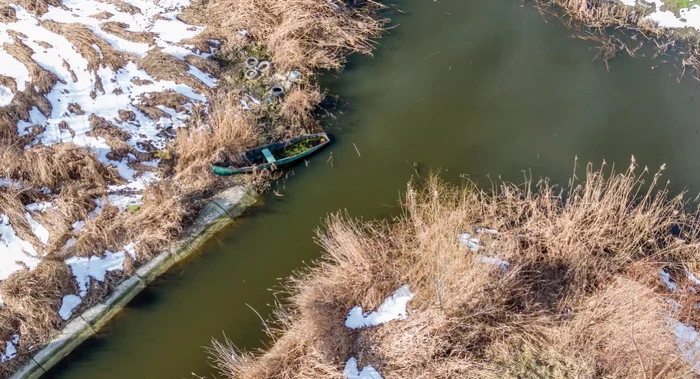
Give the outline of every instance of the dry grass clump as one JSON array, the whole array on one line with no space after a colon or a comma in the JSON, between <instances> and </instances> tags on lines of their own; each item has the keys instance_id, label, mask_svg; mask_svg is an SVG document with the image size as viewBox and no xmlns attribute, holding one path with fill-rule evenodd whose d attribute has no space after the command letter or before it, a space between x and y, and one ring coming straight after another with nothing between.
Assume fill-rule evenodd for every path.
<instances>
[{"instance_id":1,"label":"dry grass clump","mask_svg":"<svg viewBox=\"0 0 700 379\"><path fill-rule=\"evenodd\" d=\"M189 214L183 198L174 184L169 179L151 185L144 190L142 204L137 212L127 214L125 224L128 229L128 234L134 241L138 241L136 246L137 258L143 260L152 258L156 254L160 252L162 248L168 245L182 230L183 221Z\"/></svg>"},{"instance_id":2,"label":"dry grass clump","mask_svg":"<svg viewBox=\"0 0 700 379\"><path fill-rule=\"evenodd\" d=\"M138 67L144 70L152 77L158 80L170 80L180 84L184 84L189 86L198 92L206 95L210 95L211 89L201 81L189 73L189 67L187 63L169 54L163 53L161 48L151 49L146 56L137 61Z\"/></svg>"},{"instance_id":3,"label":"dry grass clump","mask_svg":"<svg viewBox=\"0 0 700 379\"><path fill-rule=\"evenodd\" d=\"M285 69L307 68L341 69L348 53L372 54L373 46L371 39L378 37L384 21L375 19L369 15L378 5L373 2L363 2L361 7L349 7L339 1L335 6L324 0L223 0L209 3L207 11L210 16L209 22L215 30L228 33L221 38L228 40L236 40L236 31L247 30L250 36L257 41L265 44L273 56L276 66Z\"/></svg>"},{"instance_id":4,"label":"dry grass clump","mask_svg":"<svg viewBox=\"0 0 700 379\"><path fill-rule=\"evenodd\" d=\"M210 165L217 161L228 159L237 159L238 155L257 143L259 136L259 127L255 116L241 110L239 95L229 91L215 96L208 115L209 124L194 125L186 129L179 129L176 138L176 148L177 162L175 179L182 185L198 188L208 185L211 180Z\"/></svg>"},{"instance_id":5,"label":"dry grass clump","mask_svg":"<svg viewBox=\"0 0 700 379\"><path fill-rule=\"evenodd\" d=\"M88 62L88 69L96 74L101 65L115 71L125 66L127 62L127 55L117 51L108 43L103 39L97 36L84 25L77 23L62 23L50 21L41 21L41 26L55 33L62 35L75 46L77 50ZM100 52L98 52L93 46L99 46Z\"/></svg>"},{"instance_id":6,"label":"dry grass clump","mask_svg":"<svg viewBox=\"0 0 700 379\"><path fill-rule=\"evenodd\" d=\"M181 232L183 220L187 215L187 209L179 192L170 181L166 180L149 185L144 191L142 202L138 210L131 212L122 212L116 207L106 203L101 213L92 220L86 220L86 224L77 237L75 243L66 250L66 256L91 256L106 250L119 251L132 242L136 244L137 260L144 261L157 253Z\"/></svg>"},{"instance_id":7,"label":"dry grass clump","mask_svg":"<svg viewBox=\"0 0 700 379\"><path fill-rule=\"evenodd\" d=\"M318 122L314 116L314 111L325 97L318 86L312 86L310 87L295 87L286 93L281 107L280 114L292 129L300 128L310 130L318 126Z\"/></svg>"},{"instance_id":8,"label":"dry grass clump","mask_svg":"<svg viewBox=\"0 0 700 379\"><path fill-rule=\"evenodd\" d=\"M603 167L596 171L589 164L584 182L561 191L544 179L535 186L502 183L496 192L484 192L471 184L457 188L432 177L419 188L410 183L403 204L403 213L390 222L361 222L340 214L331 216L318 240L326 253L316 266L289 280L290 297L276 309L276 328L268 331L275 344L267 352L239 353L229 344L215 343L214 364L229 378L317 378L340 377L347 358L357 357L361 366L372 364L385 378L560 378L583 377L628 378L674 378L695 377L676 345L668 320L679 317L678 309L665 299L676 297L657 279L660 268L672 267L674 280L682 283L687 262L697 261L698 248L697 213L687 213L683 194L671 198L665 188L659 186L659 172L646 184L647 169L638 177L634 163L621 175ZM353 331L343 325L347 313L355 304L372 311L395 290L406 283L416 295L409 304L408 319ZM480 239L481 248L476 253L461 245L457 235L467 232ZM507 269L485 261L485 257L497 257L509 262ZM495 235L476 231L483 226L499 230Z\"/></svg>"},{"instance_id":9,"label":"dry grass clump","mask_svg":"<svg viewBox=\"0 0 700 379\"><path fill-rule=\"evenodd\" d=\"M106 190L107 184L120 184L122 180L116 168L104 166L93 153L71 143L59 143L49 146L33 146L25 150L18 147L8 147L2 153L0 161L0 171L7 177L23 181L37 187L47 187L51 189L56 189L69 184L78 184L88 188L101 189Z\"/></svg>"},{"instance_id":10,"label":"dry grass clump","mask_svg":"<svg viewBox=\"0 0 700 379\"><path fill-rule=\"evenodd\" d=\"M49 6L56 6L61 7L63 3L59 0L0 0L0 6L6 6L10 4L13 4L21 6L29 12L39 17L48 12Z\"/></svg>"},{"instance_id":11,"label":"dry grass clump","mask_svg":"<svg viewBox=\"0 0 700 379\"><path fill-rule=\"evenodd\" d=\"M140 43L146 43L152 46L156 34L151 32L134 32L128 30L129 25L125 23L120 22L109 21L100 24L100 28L106 32L113 34L119 37L129 41Z\"/></svg>"},{"instance_id":12,"label":"dry grass clump","mask_svg":"<svg viewBox=\"0 0 700 379\"><path fill-rule=\"evenodd\" d=\"M48 259L44 259L33 271L24 270L16 272L0 284L0 291L6 307L18 320L19 327L18 329L22 339L22 344L26 346L44 343L50 339L52 334L61 321L58 312L61 306L63 296L68 293L75 293L77 289L69 266L63 262Z\"/></svg>"},{"instance_id":13,"label":"dry grass clump","mask_svg":"<svg viewBox=\"0 0 700 379\"><path fill-rule=\"evenodd\" d=\"M40 247L41 244L37 237L31 232L31 228L25 216L26 211L25 204L34 202L41 198L41 194L34 190L30 189L16 189L12 187L0 187L0 209L8 218L18 236L26 241L30 242L36 247Z\"/></svg>"}]
</instances>

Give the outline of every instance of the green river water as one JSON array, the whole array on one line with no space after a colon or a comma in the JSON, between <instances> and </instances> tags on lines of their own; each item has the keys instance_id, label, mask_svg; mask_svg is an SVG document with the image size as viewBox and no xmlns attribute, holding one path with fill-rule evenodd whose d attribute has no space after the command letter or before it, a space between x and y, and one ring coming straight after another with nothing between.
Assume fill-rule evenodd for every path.
<instances>
[{"instance_id":1,"label":"green river water","mask_svg":"<svg viewBox=\"0 0 700 379\"><path fill-rule=\"evenodd\" d=\"M396 211L397 199L414 172L412 165L416 161L423 172L439 168L447 180L459 181L463 173L482 183L490 177L522 182L524 170L530 170L535 178L546 175L565 185L571 173L575 155L582 162L617 162L619 169L627 166L633 153L639 163L655 168L666 162L665 176L677 188L700 189L700 93L694 79L676 80L678 71L671 62L657 67L659 60L621 56L612 61L609 73L603 63L591 61L597 52L591 42L570 37L573 32L557 21L545 22L534 8L517 0L401 0L395 4L408 14L392 14L393 28L380 40L374 57L352 57L344 73L324 76L323 83L330 93L341 96L342 111L330 129L335 143L310 159L309 166L298 165L280 190L284 198L270 194L235 225L207 244L202 254L172 270L139 295L107 329L91 339L46 376L52 378L88 379L159 378L193 378L192 373L212 378L203 349L212 338L226 334L237 346L250 349L264 345L261 321L248 305L267 317L274 294L268 289L321 254L313 241L314 230L328 213L346 209L351 215L367 219L386 216Z\"/></svg>"}]
</instances>

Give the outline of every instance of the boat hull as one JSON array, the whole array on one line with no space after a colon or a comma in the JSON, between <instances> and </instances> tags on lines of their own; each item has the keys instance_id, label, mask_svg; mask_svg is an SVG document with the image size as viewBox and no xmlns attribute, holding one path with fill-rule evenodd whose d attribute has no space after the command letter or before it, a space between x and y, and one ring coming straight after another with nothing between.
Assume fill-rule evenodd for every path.
<instances>
[{"instance_id":1,"label":"boat hull","mask_svg":"<svg viewBox=\"0 0 700 379\"><path fill-rule=\"evenodd\" d=\"M319 138L324 138L325 141L299 154L293 156L280 159L273 163L264 163L257 165L241 167L228 167L218 164L211 165L212 170L216 175L225 176L251 172L277 168L282 166L287 165L312 154L324 147L330 143L330 139L326 133L317 133L296 138L289 141L271 144L267 145L251 150L253 152L262 151L262 149L273 149L277 151L287 146L309 139Z\"/></svg>"}]
</instances>

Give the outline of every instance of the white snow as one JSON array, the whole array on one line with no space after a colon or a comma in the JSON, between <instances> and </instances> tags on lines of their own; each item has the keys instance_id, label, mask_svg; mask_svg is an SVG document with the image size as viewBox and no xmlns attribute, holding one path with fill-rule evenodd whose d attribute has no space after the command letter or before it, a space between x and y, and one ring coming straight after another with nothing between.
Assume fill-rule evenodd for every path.
<instances>
[{"instance_id":1,"label":"white snow","mask_svg":"<svg viewBox=\"0 0 700 379\"><path fill-rule=\"evenodd\" d=\"M700 342L697 331L692 327L674 320L672 325L674 334L676 338L679 349L683 355L687 363L693 366L693 370L697 372L700 367Z\"/></svg>"},{"instance_id":2,"label":"white snow","mask_svg":"<svg viewBox=\"0 0 700 379\"><path fill-rule=\"evenodd\" d=\"M47 244L50 235L47 229L39 223L32 217L30 213L26 212L25 217L29 223L33 234L44 244Z\"/></svg>"},{"instance_id":3,"label":"white snow","mask_svg":"<svg viewBox=\"0 0 700 379\"><path fill-rule=\"evenodd\" d=\"M672 281L670 274L666 269L662 269L659 271L659 275L661 280L671 291L675 291L677 288L676 284Z\"/></svg>"},{"instance_id":4,"label":"white snow","mask_svg":"<svg viewBox=\"0 0 700 379\"><path fill-rule=\"evenodd\" d=\"M204 72L197 68L197 67L190 65L189 73L194 76L208 86L208 87L213 88L216 84L217 80L213 77L207 73Z\"/></svg>"},{"instance_id":5,"label":"white snow","mask_svg":"<svg viewBox=\"0 0 700 379\"><path fill-rule=\"evenodd\" d=\"M0 107L6 106L10 104L12 101L14 97L14 95L11 89L5 86L1 85L0 86Z\"/></svg>"},{"instance_id":6,"label":"white snow","mask_svg":"<svg viewBox=\"0 0 700 379\"><path fill-rule=\"evenodd\" d=\"M79 286L79 293L81 297L85 296L89 288L90 278L100 281L104 281L107 272L118 270L122 270L126 252L122 251L115 253L109 251L105 251L105 257L103 258L97 256L85 257L71 257L65 261L71 268L73 274Z\"/></svg>"},{"instance_id":7,"label":"white snow","mask_svg":"<svg viewBox=\"0 0 700 379\"><path fill-rule=\"evenodd\" d=\"M660 26L668 28L678 28L691 27L700 30L700 6L696 5L693 5L689 8L683 8L678 11L679 15L678 16L669 10L660 11L665 5L664 1L660 0L646 0L644 1L655 5L655 11L646 17ZM636 4L636 0L620 0L624 5L633 6Z\"/></svg>"},{"instance_id":8,"label":"white snow","mask_svg":"<svg viewBox=\"0 0 700 379\"><path fill-rule=\"evenodd\" d=\"M23 240L17 236L14 229L10 224L8 216L0 213L0 280L6 279L14 272L27 267L31 270L37 267L40 260L33 246L28 242Z\"/></svg>"},{"instance_id":9,"label":"white snow","mask_svg":"<svg viewBox=\"0 0 700 379\"><path fill-rule=\"evenodd\" d=\"M73 232L75 234L79 233L85 226L85 221L79 220L72 224Z\"/></svg>"},{"instance_id":10,"label":"white snow","mask_svg":"<svg viewBox=\"0 0 700 379\"><path fill-rule=\"evenodd\" d=\"M18 344L20 338L19 334L14 334L12 340L10 341L6 341L5 353L1 355L0 356L0 363L2 363L12 359L16 356L17 351L16 348L16 344Z\"/></svg>"},{"instance_id":11,"label":"white snow","mask_svg":"<svg viewBox=\"0 0 700 379\"><path fill-rule=\"evenodd\" d=\"M491 265L495 265L500 267L502 271L506 271L510 268L510 263L497 257L490 256L486 256L480 254L476 256L476 258L483 263Z\"/></svg>"},{"instance_id":12,"label":"white snow","mask_svg":"<svg viewBox=\"0 0 700 379\"><path fill-rule=\"evenodd\" d=\"M488 234L498 234L498 232L496 229L484 228L476 228L476 233L481 234L483 233Z\"/></svg>"},{"instance_id":13,"label":"white snow","mask_svg":"<svg viewBox=\"0 0 700 379\"><path fill-rule=\"evenodd\" d=\"M689 280L695 285L700 285L700 280L698 280L696 276L690 271L686 269L686 273L688 277Z\"/></svg>"},{"instance_id":14,"label":"white snow","mask_svg":"<svg viewBox=\"0 0 700 379\"><path fill-rule=\"evenodd\" d=\"M29 211L38 212L42 212L46 210L51 208L52 204L52 202L42 202L40 203L32 203L25 206L25 209Z\"/></svg>"},{"instance_id":15,"label":"white snow","mask_svg":"<svg viewBox=\"0 0 700 379\"><path fill-rule=\"evenodd\" d=\"M458 235L458 237L461 245L470 249L471 251L476 252L480 249L481 245L479 239L471 236L471 234L467 233L462 233Z\"/></svg>"},{"instance_id":16,"label":"white snow","mask_svg":"<svg viewBox=\"0 0 700 379\"><path fill-rule=\"evenodd\" d=\"M343 372L345 378L350 379L383 379L381 375L370 365L365 366L361 371L358 370L358 366L357 361L355 357L351 357L346 363Z\"/></svg>"},{"instance_id":17,"label":"white snow","mask_svg":"<svg viewBox=\"0 0 700 379\"><path fill-rule=\"evenodd\" d=\"M215 51L199 52L192 45L182 44L184 40L198 35L204 31L204 27L185 24L176 17L184 8L190 6L190 0L125 0L129 4L139 8L140 12L133 14L121 10L117 4L95 0L61 0L61 6L50 6L45 14L38 17L19 5L10 4L17 16L17 22L0 23L0 74L15 79L18 92L33 88L30 70L21 62L5 51L3 45L13 43L15 36L33 52L31 58L40 66L56 75L59 81L45 96L51 105L51 113L45 116L36 106L31 109L28 120L20 120L17 125L19 135L26 136L32 126L39 125L45 129L29 143L49 145L61 142L70 142L93 151L102 162L117 168L120 175L128 181L131 193L123 194L122 188L109 188L108 200L122 209L133 204L140 204L142 191L150 181L159 179L153 175L141 175L129 166L127 160L117 162L106 158L111 150L103 138L88 135L92 128L89 121L89 115L103 117L130 135L126 143L138 151L142 144L151 144L157 149L163 149L170 136L164 135L163 130L183 126L193 105L206 103L206 96L187 85L153 78L132 61L116 71L103 65L95 68L66 37L44 27L43 21L81 24L118 51L129 53L138 59L156 48L181 60L190 54L207 58ZM152 92L174 91L189 99L183 111L165 110L171 117L152 120L136 108ZM101 24L108 21L125 24L128 31L153 33L154 39L149 43L127 41L102 29ZM191 65L188 73L209 87L216 86L217 79ZM48 230L35 221L31 213L26 216L34 233L44 243L49 239ZM11 102L15 95L14 90L6 86L0 86L0 110ZM135 113L135 121L122 121L118 117L120 109ZM76 103L86 114L80 115L68 111L68 105ZM91 16L102 12L108 12L113 15L106 21ZM102 58L104 52L96 43L93 47ZM0 185L10 185L11 181L0 178ZM71 130L58 127L64 121ZM40 212L44 210L27 207L30 212ZM148 84L134 84L136 78ZM104 90L96 88L100 82ZM132 155L128 160L136 161ZM92 216L99 214L99 208Z\"/></svg>"},{"instance_id":18,"label":"white snow","mask_svg":"<svg viewBox=\"0 0 700 379\"><path fill-rule=\"evenodd\" d=\"M81 297L76 295L70 294L65 296L64 296L63 300L62 305L59 311L59 314L63 320L68 320L71 316L73 311L82 301Z\"/></svg>"},{"instance_id":19,"label":"white snow","mask_svg":"<svg viewBox=\"0 0 700 379\"><path fill-rule=\"evenodd\" d=\"M407 316L407 303L414 297L414 293L411 292L407 284L398 289L380 305L377 311L363 313L362 306L355 306L349 312L345 321L345 326L349 328L354 329L365 327L376 326L394 320L404 320Z\"/></svg>"}]
</instances>

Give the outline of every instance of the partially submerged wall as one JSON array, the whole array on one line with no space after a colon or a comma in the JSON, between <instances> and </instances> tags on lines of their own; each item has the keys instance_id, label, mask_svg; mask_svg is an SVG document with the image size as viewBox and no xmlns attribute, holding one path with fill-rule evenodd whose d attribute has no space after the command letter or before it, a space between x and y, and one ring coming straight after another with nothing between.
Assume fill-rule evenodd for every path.
<instances>
[{"instance_id":1,"label":"partially submerged wall","mask_svg":"<svg viewBox=\"0 0 700 379\"><path fill-rule=\"evenodd\" d=\"M199 214L192 227L185 231L180 239L172 244L169 250L163 252L139 268L134 275L120 284L108 298L74 318L41 350L26 364L17 371L10 379L31 379L40 377L88 338L94 335L103 327L119 312L142 290L150 283L177 263L199 250L208 239L228 225L246 209L257 201L257 195L252 188L244 186L235 186L221 192L212 198Z\"/></svg>"}]
</instances>

